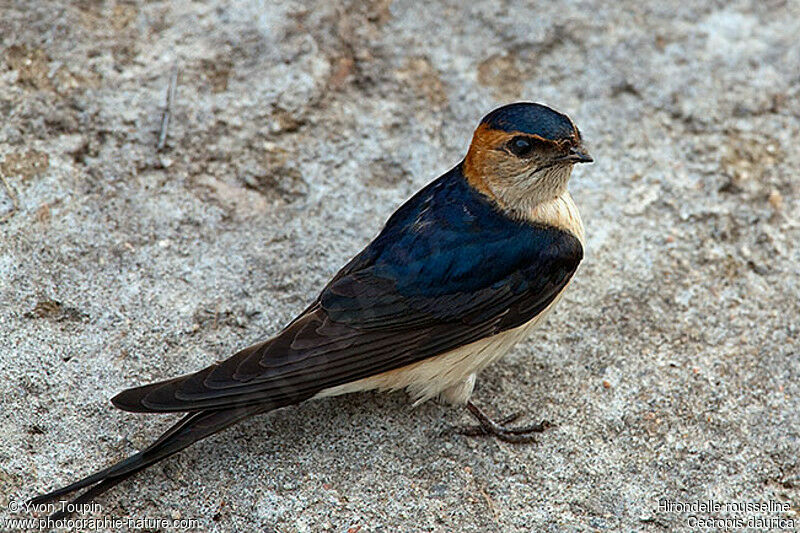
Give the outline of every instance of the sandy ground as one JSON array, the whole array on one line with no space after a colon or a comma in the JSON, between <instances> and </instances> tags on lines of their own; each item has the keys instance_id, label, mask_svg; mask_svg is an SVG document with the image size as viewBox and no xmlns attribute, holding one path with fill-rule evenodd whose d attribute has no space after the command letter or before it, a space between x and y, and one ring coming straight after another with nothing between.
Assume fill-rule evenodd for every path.
<instances>
[{"instance_id":1,"label":"sandy ground","mask_svg":"<svg viewBox=\"0 0 800 533\"><path fill-rule=\"evenodd\" d=\"M432 402L412 410L404 395L365 394L321 401L261 416L206 441L109 492L89 517L197 518L203 531L663 531L686 528L690 516L800 519L800 184L800 46L800 4L794 0L607 2L436 2L10 1L0 1L0 248L0 504L5 505L72 480L144 447L174 420L115 411L107 400L122 388L195 370L277 330L305 305L337 269L374 236L389 214L413 192L461 160L479 117L500 104L521 99L545 102L569 114L581 128L597 163L576 170L571 187L587 226L587 257L570 290L546 325L480 378L474 399L495 414L519 410L557 423L534 445L519 446L452 434L450 427L468 422L467 414ZM779 502L780 512L679 512L660 509L658 501ZM167 84L174 64L181 70L166 149L155 151Z\"/></svg>"}]
</instances>

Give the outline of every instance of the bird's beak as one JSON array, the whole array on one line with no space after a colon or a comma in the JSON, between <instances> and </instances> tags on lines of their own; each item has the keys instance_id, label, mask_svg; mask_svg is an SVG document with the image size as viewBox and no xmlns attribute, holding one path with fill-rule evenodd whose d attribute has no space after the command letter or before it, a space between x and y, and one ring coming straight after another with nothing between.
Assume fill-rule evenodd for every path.
<instances>
[{"instance_id":1,"label":"bird's beak","mask_svg":"<svg viewBox=\"0 0 800 533\"><path fill-rule=\"evenodd\" d=\"M588 153L582 146L570 148L570 153L562 158L562 160L567 161L574 163L592 163L593 159Z\"/></svg>"}]
</instances>

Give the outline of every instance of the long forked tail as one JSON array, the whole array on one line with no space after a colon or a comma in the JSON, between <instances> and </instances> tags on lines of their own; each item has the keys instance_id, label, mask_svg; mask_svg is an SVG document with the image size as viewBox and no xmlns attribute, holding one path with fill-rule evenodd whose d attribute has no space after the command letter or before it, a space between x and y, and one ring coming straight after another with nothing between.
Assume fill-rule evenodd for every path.
<instances>
[{"instance_id":1,"label":"long forked tail","mask_svg":"<svg viewBox=\"0 0 800 533\"><path fill-rule=\"evenodd\" d=\"M151 465L182 450L196 442L220 431L248 417L270 409L261 404L220 410L202 411L188 414L169 429L147 448L138 453L107 468L64 487L36 497L30 500L30 504L37 505L49 502L80 489L90 488L69 502L76 505L87 503L116 485ZM65 518L71 513L59 511L49 517L54 521ZM64 508L75 507L71 505Z\"/></svg>"}]
</instances>

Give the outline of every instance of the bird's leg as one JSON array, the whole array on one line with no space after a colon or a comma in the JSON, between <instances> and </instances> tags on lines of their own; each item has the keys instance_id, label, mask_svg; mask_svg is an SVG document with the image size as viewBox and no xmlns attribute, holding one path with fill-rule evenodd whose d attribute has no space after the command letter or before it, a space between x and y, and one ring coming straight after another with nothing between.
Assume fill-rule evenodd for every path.
<instances>
[{"instance_id":1,"label":"bird's leg","mask_svg":"<svg viewBox=\"0 0 800 533\"><path fill-rule=\"evenodd\" d=\"M461 429L459 432L464 435L475 436L492 435L506 442L519 443L536 442L534 434L542 432L546 429L553 426L553 424L545 420L537 424L510 428L505 425L519 418L521 413L516 413L497 421L490 418L485 412L470 401L466 403L467 410L475 417L479 424Z\"/></svg>"}]
</instances>

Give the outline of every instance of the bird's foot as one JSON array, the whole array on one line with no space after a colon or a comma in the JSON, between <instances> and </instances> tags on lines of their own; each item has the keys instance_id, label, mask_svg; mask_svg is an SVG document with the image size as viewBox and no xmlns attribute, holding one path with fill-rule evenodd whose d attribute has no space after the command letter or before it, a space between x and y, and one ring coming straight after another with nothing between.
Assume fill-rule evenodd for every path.
<instances>
[{"instance_id":1,"label":"bird's foot","mask_svg":"<svg viewBox=\"0 0 800 533\"><path fill-rule=\"evenodd\" d=\"M491 418L481 409L469 401L466 405L469 412L477 419L479 425L460 428L458 432L463 435L472 436L493 436L506 442L515 443L527 443L536 442L534 434L542 432L553 425L550 421L544 420L537 424L533 424L525 426L511 427L505 426L520 417L521 413L516 413L496 421Z\"/></svg>"}]
</instances>

